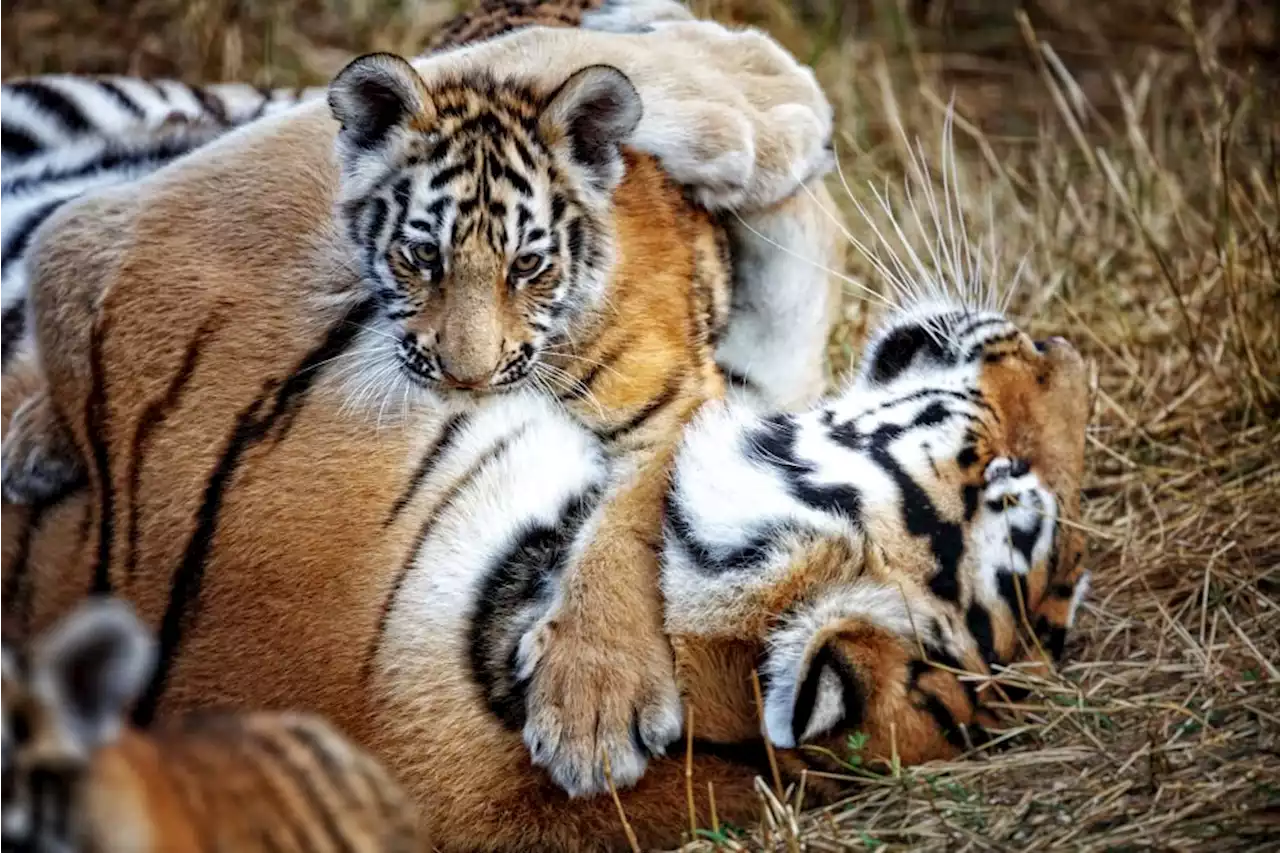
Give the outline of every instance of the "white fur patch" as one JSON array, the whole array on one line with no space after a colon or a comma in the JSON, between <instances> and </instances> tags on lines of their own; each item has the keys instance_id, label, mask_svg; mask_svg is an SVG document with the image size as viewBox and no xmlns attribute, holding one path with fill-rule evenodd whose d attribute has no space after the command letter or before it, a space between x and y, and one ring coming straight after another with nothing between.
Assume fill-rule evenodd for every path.
<instances>
[{"instance_id":1,"label":"white fur patch","mask_svg":"<svg viewBox=\"0 0 1280 853\"><path fill-rule=\"evenodd\" d=\"M674 0L606 0L599 8L583 12L581 26L586 29L623 33L630 32L644 32L655 22L693 20L694 16L684 5Z\"/></svg>"},{"instance_id":2,"label":"white fur patch","mask_svg":"<svg viewBox=\"0 0 1280 853\"><path fill-rule=\"evenodd\" d=\"M727 224L734 246L734 271L733 308L725 334L716 349L717 362L751 381L771 408L791 409L814 403L826 388L826 344L835 306L828 267L838 268L842 247L837 242L831 213L823 209L825 194L819 190L812 198L803 195L779 208L728 218Z\"/></svg>"},{"instance_id":3,"label":"white fur patch","mask_svg":"<svg viewBox=\"0 0 1280 853\"><path fill-rule=\"evenodd\" d=\"M550 402L535 394L509 394L480 402L420 490L422 505L429 506L470 473L471 480L441 511L412 561L389 618L377 668L388 673L422 655L460 654L480 584L488 570L530 524L556 524L564 503L591 487L601 485L607 477L607 462L597 441ZM390 679L399 689L415 695L421 686ZM433 445L435 433L424 433L423 448ZM506 451L493 455L492 449L505 441ZM460 671L467 672L467 663L459 658Z\"/></svg>"},{"instance_id":4,"label":"white fur patch","mask_svg":"<svg viewBox=\"0 0 1280 853\"><path fill-rule=\"evenodd\" d=\"M1077 581L1070 601L1066 623L1068 629L1073 628L1076 620L1078 609L1091 590L1091 572L1085 570Z\"/></svg>"}]
</instances>

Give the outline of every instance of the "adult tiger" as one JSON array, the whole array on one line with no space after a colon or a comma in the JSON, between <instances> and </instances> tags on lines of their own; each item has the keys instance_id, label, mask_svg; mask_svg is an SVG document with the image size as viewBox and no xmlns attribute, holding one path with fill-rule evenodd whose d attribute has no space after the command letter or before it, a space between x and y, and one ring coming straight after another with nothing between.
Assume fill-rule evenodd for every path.
<instances>
[{"instance_id":1,"label":"adult tiger","mask_svg":"<svg viewBox=\"0 0 1280 853\"><path fill-rule=\"evenodd\" d=\"M212 701L319 710L389 761L424 805L434 844L447 849L586 848L624 843L608 799L570 801L529 761L520 733L528 715L525 675L538 664L545 618L567 591L583 545L599 535L589 520L616 471L598 439L541 396L521 393L402 415L393 429L373 433L378 406L352 412L350 386L332 365L356 331L341 319L352 303L333 297L334 273L315 264L305 193L332 191L255 172L252 186L240 173L282 137L296 155L312 143L277 123L261 136L226 141L196 162L60 214L36 250L42 346L66 334L85 334L89 359L56 367L51 388L91 465L91 490L30 511L5 507L5 602L15 616L45 623L90 583L108 581L183 643L172 644L158 708L165 713ZM1081 588L1076 537L1057 523L1077 511L1086 390L1080 358L1062 341L1036 346L1003 318L958 306L896 316L866 354L864 376L831 401L799 415L712 411L694 426L675 471L665 543L666 613L684 695L694 714L696 796L713 781L721 816L741 821L754 807L761 734L748 672L757 664L765 677L765 732L778 744L838 745L853 728L868 733L867 759L895 754L906 761L953 754L981 736L983 692L954 674L1016 657L1018 625L1038 626L1054 647ZM683 762L658 758L621 802L646 844L674 841L685 822ZM209 232L195 213L232 187L243 190L222 231ZM638 776L645 755L635 744L606 743L615 780ZM800 749L782 756L788 775L823 756ZM5 406L22 391L12 374L5 379ZM250 369L265 339L273 344L265 365ZM537 739L528 746L543 757L560 744Z\"/></svg>"},{"instance_id":2,"label":"adult tiger","mask_svg":"<svg viewBox=\"0 0 1280 853\"><path fill-rule=\"evenodd\" d=\"M49 221L60 252L86 212L97 223L116 222L120 263L84 290L36 264L32 300L40 341L40 371L25 363L9 373L6 403L22 403L5 440L5 491L44 501L57 494L64 460L84 459L102 502L96 515L95 590L130 589L147 570L169 571L147 547L147 457L197 390L193 374L205 369L244 374L246 351L238 341L269 338L297 363L289 379L264 374L253 401L222 397L235 424L220 460L206 471L199 532L193 532L168 600L142 607L161 623L161 666L140 714L155 711L184 642L214 545L213 536L246 457L264 441L277 446L292 430L314 384L338 377L386 339L374 322L385 319L348 263L345 229L336 230L332 214L338 183L330 153L334 127L320 110L304 108L235 133L125 191L105 194ZM607 741L620 785L634 781L644 769L645 750L658 751L679 732L679 700L657 600L655 543L659 534L662 478L680 426L700 403L723 392L710 340L728 308L726 259L716 250L715 227L651 161L633 152L611 207L592 197L595 234L572 240L573 220L564 223L570 270L587 269L616 253L601 248L610 223L618 233L615 264L594 270L611 279L585 361L561 405L608 407L591 426L611 443L641 456L637 473L612 484L621 497L599 523L608 525L565 608L563 653L544 655L544 666L569 672L538 705L559 711L544 727L574 726L549 759L561 783L575 793L603 789L598 747ZM634 93L615 70L602 90L594 73L567 75L600 55L631 73L646 108L629 142L657 155L667 172L684 180L704 206L764 205L747 227L798 244L801 258L827 253L831 226L803 196L769 208L825 162L829 109L809 74L763 36L688 21L663 25L647 36L589 34L579 31L528 32L420 64L483 102L529 91L498 83L531 66L563 85L555 97L536 96L566 156L538 168L574 172L565 208L579 217L585 192L572 183L620 171L619 136L607 140L608 163L578 162L616 95ZM775 285L776 263L742 265L734 297L747 300L739 314L769 316L774 306L807 302L785 358L821 353L829 295L826 275L803 267ZM168 316L190 368L175 375L135 360L123 387L110 376L127 340L112 333L115 301L155 317ZM814 357L777 394L795 396L818 383L822 360ZM344 150L358 129L340 84L334 91ZM417 486L405 488L386 526L412 523ZM600 601L625 600L629 625L599 624ZM200 235L184 261L169 239L188 227ZM465 410L472 401L426 399L406 408L402 421L424 405ZM37 390L25 401L18 385L43 374L52 380L52 394ZM225 209L230 192L236 211L210 232L207 212ZM176 280L141 260L155 250L161 266L186 268ZM382 95L359 76L351 93ZM155 274L168 280L162 295L147 293ZM191 469L168 484L195 487ZM255 227L265 221L280 229L268 240ZM321 322L331 327L318 346L310 340ZM77 376L88 380L77 403L71 400ZM441 437L442 451L460 434L456 425ZM591 699L597 695L609 710L605 725ZM123 288L108 280L119 272L132 282ZM104 446L119 441L133 448L124 454ZM645 743L631 743L636 718ZM272 308L237 315L259 301ZM565 337L584 328L575 315ZM162 362L173 353L147 347ZM72 321L75 304L89 310ZM698 73L675 70L694 62ZM735 353L730 335L723 357Z\"/></svg>"}]
</instances>

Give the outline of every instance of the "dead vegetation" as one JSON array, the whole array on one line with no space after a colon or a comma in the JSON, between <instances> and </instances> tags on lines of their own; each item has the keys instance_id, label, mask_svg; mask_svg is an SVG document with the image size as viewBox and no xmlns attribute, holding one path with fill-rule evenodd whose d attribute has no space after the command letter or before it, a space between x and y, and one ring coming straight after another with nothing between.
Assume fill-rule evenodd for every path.
<instances>
[{"instance_id":1,"label":"dead vegetation","mask_svg":"<svg viewBox=\"0 0 1280 853\"><path fill-rule=\"evenodd\" d=\"M817 69L842 118L837 143L844 175L831 186L871 205L868 183L899 185L909 161L899 122L941 175L939 135L947 102L955 97L957 165L971 235L995 233L1005 279L1025 261L1012 306L1039 333L1065 335L1087 354L1098 372L1085 507L1094 587L1060 669L1053 677L1012 676L1031 689L1002 745L955 763L906 769L863 767L850 743L848 799L832 807L806 811L801 790L779 799L763 792L760 827L728 827L703 814L689 849L1231 850L1280 849L1280 119L1280 15L1268 3L1119 0L1084 4L1047 0L1027 4L896 0L694 0L698 13L764 26ZM282 85L322 82L352 51L379 48L410 52L454 7L448 0L347 0L17 2L3 6L4 75L52 70L145 72ZM871 303L851 285L846 318L832 338L833 362L843 370L857 350ZM887 294L868 262L850 250L849 278ZM853 232L868 240L847 197Z\"/></svg>"}]
</instances>

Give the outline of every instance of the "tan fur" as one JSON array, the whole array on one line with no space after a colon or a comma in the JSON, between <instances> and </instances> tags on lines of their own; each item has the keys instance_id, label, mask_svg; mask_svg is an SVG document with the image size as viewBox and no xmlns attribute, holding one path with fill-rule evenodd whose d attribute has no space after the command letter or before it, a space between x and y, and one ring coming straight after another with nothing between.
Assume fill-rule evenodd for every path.
<instances>
[{"instance_id":1,"label":"tan fur","mask_svg":"<svg viewBox=\"0 0 1280 853\"><path fill-rule=\"evenodd\" d=\"M438 426L442 413L426 413L398 428L379 431L345 410L341 382L304 360L341 327L352 283L332 228L332 126L319 110L307 109L223 140L176 169L61 212L43 229L33 272L39 336L58 411L88 463L90 487L46 508L4 507L4 584L28 594L5 598L6 620L39 630L97 582L100 553L110 559L105 580L158 626L201 520L196 517L219 465L233 447L240 453L200 566L198 605L183 620L183 639L159 712L166 719L209 703L316 710L389 763L424 809L432 844L442 849L617 849L626 841L608 797L571 801L530 763L520 736L495 720L454 658L405 658L387 674L369 672L368 653L399 568L412 550L416 525L383 523L412 473L416 434ZM637 459L545 635L545 674L554 684L586 681L600 691L642 692L654 671L669 666L652 561L671 435L718 383L701 337L716 315L718 284L704 281L715 232L680 200L650 160L636 157L616 201L619 232L618 313L581 353L597 362L623 342L617 373L602 372L592 392L607 411L629 412L661 390L675 359L681 391L663 415L625 439ZM720 819L748 824L757 810L754 775L767 773L750 675L768 634L786 610L828 582L869 574L915 584L925 573L917 544L887 537L865 555L837 542L808 542L796 550L790 580L769 591L729 637L672 636L680 686L695 722L694 793L701 824L708 822L707 785L713 783ZM1076 368L1067 356L1040 386L1029 356L989 375L983 390L1018 425L1007 447L1047 463L1068 507L1078 486L1082 435ZM902 676L912 651L863 624L828 629L884 690L875 696L869 758L898 752L917 760L956 753L919 712ZM678 29L652 53L566 31L507 54L491 44L433 63L480 56L493 66L552 68L606 61L627 71L642 93L656 78L683 110L699 109L686 75L708 73L679 52ZM687 823L683 745L619 796L644 845L677 843ZM733 75L727 49L713 68L758 135L781 133L750 100L777 96ZM959 720L978 717L943 674L924 677ZM796 151L764 144L758 180ZM789 780L811 764L803 749L779 756ZM714 101L694 128L726 127ZM300 396L282 397L292 376L316 377ZM572 404L589 424L599 412L585 399ZM5 375L6 418L18 386ZM575 720L595 713L585 702L568 710ZM810 794L829 793L829 785L810 776Z\"/></svg>"}]
</instances>

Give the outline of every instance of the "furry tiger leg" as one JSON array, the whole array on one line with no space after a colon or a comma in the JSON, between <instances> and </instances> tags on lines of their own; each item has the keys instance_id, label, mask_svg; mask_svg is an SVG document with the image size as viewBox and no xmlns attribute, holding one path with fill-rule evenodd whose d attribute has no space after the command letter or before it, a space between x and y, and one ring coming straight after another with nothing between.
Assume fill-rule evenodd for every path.
<instances>
[{"instance_id":1,"label":"furry tiger leg","mask_svg":"<svg viewBox=\"0 0 1280 853\"><path fill-rule=\"evenodd\" d=\"M722 218L732 244L734 286L728 325L716 348L716 360L725 374L730 399L739 399L772 410L795 410L813 403L827 389L826 348L830 330L840 306L841 278L833 271L843 268L844 226L838 207L820 180L812 180L779 204L760 211L728 214Z\"/></svg>"},{"instance_id":2,"label":"furry tiger leg","mask_svg":"<svg viewBox=\"0 0 1280 853\"><path fill-rule=\"evenodd\" d=\"M519 676L529 682L524 738L534 764L547 768L558 785L574 797L607 791L606 760L613 785L622 788L634 784L643 775L650 755L661 755L681 731L681 699L676 683L671 646L664 632L657 551L662 504L673 452L670 448L659 450L615 480L613 488L578 534L557 594L547 613L521 638L517 661Z\"/></svg>"}]
</instances>

